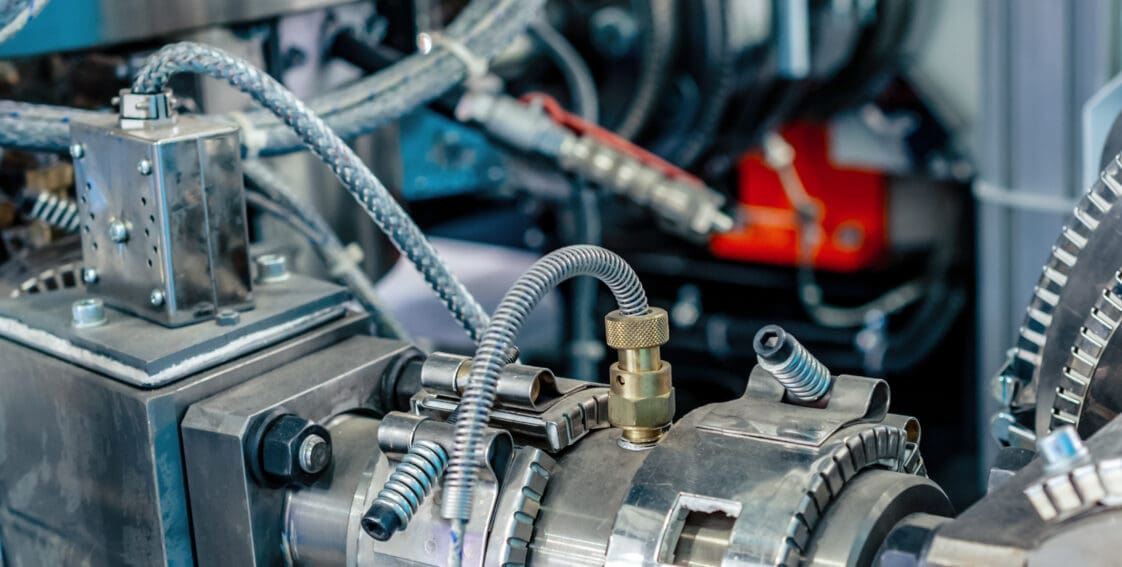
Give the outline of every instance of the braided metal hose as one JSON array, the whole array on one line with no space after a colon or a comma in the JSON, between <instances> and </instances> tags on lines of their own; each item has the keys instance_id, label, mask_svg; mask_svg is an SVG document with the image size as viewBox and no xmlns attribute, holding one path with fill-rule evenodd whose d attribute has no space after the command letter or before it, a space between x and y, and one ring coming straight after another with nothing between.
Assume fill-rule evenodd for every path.
<instances>
[{"instance_id":1,"label":"braided metal hose","mask_svg":"<svg viewBox=\"0 0 1122 567\"><path fill-rule=\"evenodd\" d=\"M378 541L388 541L395 532L406 528L409 522L443 473L448 461L448 455L443 447L433 441L421 440L413 443L389 476L387 481L362 519L362 526L365 532Z\"/></svg>"},{"instance_id":2,"label":"braided metal hose","mask_svg":"<svg viewBox=\"0 0 1122 567\"><path fill-rule=\"evenodd\" d=\"M449 270L415 223L349 146L295 96L271 77L247 62L216 48L193 43L179 43L164 47L148 59L134 80L133 91L139 94L161 93L172 75L188 72L198 73L225 80L277 115L297 133L309 149L329 166L346 189L359 203L405 257L410 260L473 340L478 342L489 318L470 293Z\"/></svg>"},{"instance_id":3,"label":"braided metal hose","mask_svg":"<svg viewBox=\"0 0 1122 567\"><path fill-rule=\"evenodd\" d=\"M459 407L450 465L445 479L441 512L443 517L455 520L454 526L468 519L471 511L473 487L480 464L478 459L479 449L496 397L498 376L505 363L504 354L510 350L527 317L546 294L561 282L576 276L584 275L596 277L611 290L623 315L644 315L649 311L645 292L634 270L619 256L603 248L587 245L575 245L559 249L540 259L523 274L508 291L495 311L494 316L475 352L469 382Z\"/></svg>"},{"instance_id":4,"label":"braided metal hose","mask_svg":"<svg viewBox=\"0 0 1122 567\"><path fill-rule=\"evenodd\" d=\"M325 263L331 276L345 283L370 316L382 336L402 340L409 340L409 336L402 325L385 308L378 296L373 283L362 268L349 255L341 240L323 216L313 207L302 202L291 187L271 168L258 161L243 162L243 173L267 198L294 218L286 219L290 224L299 223L306 227L310 243Z\"/></svg>"},{"instance_id":5,"label":"braided metal hose","mask_svg":"<svg viewBox=\"0 0 1122 567\"><path fill-rule=\"evenodd\" d=\"M4 9L0 11L0 43L5 41L23 29L45 7L49 0L14 0L6 4Z\"/></svg>"},{"instance_id":6,"label":"braided metal hose","mask_svg":"<svg viewBox=\"0 0 1122 567\"><path fill-rule=\"evenodd\" d=\"M434 99L467 78L466 64L439 44L428 55L411 56L385 70L365 78L347 87L313 98L309 104L340 137L351 138L371 131ZM444 33L450 40L459 42L478 58L489 60L506 48L540 12L545 0L475 0L465 8ZM69 140L68 122L105 114L68 107L0 101L0 145L35 150L59 151L66 148ZM239 123L252 125L256 131L242 140L247 157L275 155L297 151L303 147L302 139L269 113L255 111L247 114Z\"/></svg>"}]
</instances>

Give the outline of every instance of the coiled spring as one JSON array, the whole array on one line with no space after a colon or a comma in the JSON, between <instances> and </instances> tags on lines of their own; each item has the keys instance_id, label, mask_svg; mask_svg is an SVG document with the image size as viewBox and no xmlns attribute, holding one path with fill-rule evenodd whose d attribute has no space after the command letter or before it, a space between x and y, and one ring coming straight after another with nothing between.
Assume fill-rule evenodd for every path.
<instances>
[{"instance_id":1,"label":"coiled spring","mask_svg":"<svg viewBox=\"0 0 1122 567\"><path fill-rule=\"evenodd\" d=\"M769 372L783 385L790 396L800 401L811 402L819 400L831 389L832 377L829 369L809 352L805 347L778 325L769 325L764 327L756 334L753 343L760 366Z\"/></svg>"},{"instance_id":2,"label":"coiled spring","mask_svg":"<svg viewBox=\"0 0 1122 567\"><path fill-rule=\"evenodd\" d=\"M81 220L78 205L75 201L57 196L46 191L40 191L33 197L25 195L23 209L26 217L45 222L55 228L68 232L75 232L79 229Z\"/></svg>"},{"instance_id":3,"label":"coiled spring","mask_svg":"<svg viewBox=\"0 0 1122 567\"><path fill-rule=\"evenodd\" d=\"M603 248L587 245L577 245L559 249L540 259L517 280L501 301L475 352L468 386L463 395L455 430L453 450L444 488L441 512L444 518L465 521L470 517L473 487L479 467L478 452L495 401L499 373L506 361L504 355L509 352L528 315L547 293L564 280L580 275L595 276L609 287L624 315L643 315L649 311L645 292L635 272L622 258Z\"/></svg>"},{"instance_id":4,"label":"coiled spring","mask_svg":"<svg viewBox=\"0 0 1122 567\"><path fill-rule=\"evenodd\" d=\"M387 481L362 519L362 527L370 536L380 541L387 541L397 531L405 528L444 471L448 462L448 455L443 447L432 441L421 440L413 443L389 477Z\"/></svg>"}]
</instances>

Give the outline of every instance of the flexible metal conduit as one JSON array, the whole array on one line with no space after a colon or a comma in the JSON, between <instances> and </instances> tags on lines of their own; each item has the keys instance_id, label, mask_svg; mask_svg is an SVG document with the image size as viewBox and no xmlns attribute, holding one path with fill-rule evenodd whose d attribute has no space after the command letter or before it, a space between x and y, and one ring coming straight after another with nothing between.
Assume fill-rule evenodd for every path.
<instances>
[{"instance_id":1,"label":"flexible metal conduit","mask_svg":"<svg viewBox=\"0 0 1122 567\"><path fill-rule=\"evenodd\" d=\"M298 134L308 148L329 166L347 190L369 214L375 223L413 264L472 338L477 343L487 325L487 315L469 292L448 269L421 231L384 186L349 147L317 116L296 97L275 80L245 61L216 48L193 43L180 43L164 47L147 60L134 82L133 91L139 94L161 93L171 76L180 73L198 73L224 80L276 114Z\"/></svg>"},{"instance_id":2,"label":"flexible metal conduit","mask_svg":"<svg viewBox=\"0 0 1122 567\"><path fill-rule=\"evenodd\" d=\"M634 270L618 255L597 246L577 245L559 249L540 259L523 274L508 291L495 311L494 316L475 352L469 382L458 411L452 455L445 479L441 512L443 517L453 520L453 544L462 545L463 523L471 516L472 492L479 466L478 451L496 399L498 376L506 361L504 356L512 347L528 315L548 292L567 279L582 275L596 277L610 288L623 315L645 315L649 310L645 292Z\"/></svg>"},{"instance_id":3,"label":"flexible metal conduit","mask_svg":"<svg viewBox=\"0 0 1122 567\"><path fill-rule=\"evenodd\" d=\"M438 43L428 55L412 55L383 71L372 75L340 90L313 98L308 106L344 139L367 133L434 99L467 78L466 64ZM467 6L444 33L448 40L458 42L478 58L489 60L506 48L540 12L544 0L476 0ZM67 147L69 135L69 123L102 113L65 107L0 101L0 146L56 151ZM268 112L249 112L238 124L251 126L243 135L243 153L248 157L275 155L297 151L303 147L302 140Z\"/></svg>"}]
</instances>

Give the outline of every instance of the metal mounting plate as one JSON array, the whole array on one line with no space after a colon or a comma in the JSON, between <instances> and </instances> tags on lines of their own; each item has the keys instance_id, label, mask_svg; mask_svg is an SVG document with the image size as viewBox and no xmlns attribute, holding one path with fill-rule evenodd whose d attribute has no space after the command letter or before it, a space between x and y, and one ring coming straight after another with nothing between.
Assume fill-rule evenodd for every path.
<instances>
[{"instance_id":1,"label":"metal mounting plate","mask_svg":"<svg viewBox=\"0 0 1122 567\"><path fill-rule=\"evenodd\" d=\"M158 387L287 338L342 315L351 296L345 288L293 274L288 280L258 287L255 291L257 301L255 309L241 313L238 325L221 326L211 321L173 329L109 308L108 322L103 326L80 329L71 326L70 304L89 295L81 288L0 300L0 336L47 353L129 384L146 388Z\"/></svg>"}]
</instances>

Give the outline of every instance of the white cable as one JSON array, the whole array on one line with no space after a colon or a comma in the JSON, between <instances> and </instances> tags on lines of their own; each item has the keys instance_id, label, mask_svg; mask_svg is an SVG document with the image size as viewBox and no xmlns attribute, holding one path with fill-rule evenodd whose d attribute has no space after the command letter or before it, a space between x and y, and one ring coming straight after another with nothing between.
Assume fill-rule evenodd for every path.
<instances>
[{"instance_id":1,"label":"white cable","mask_svg":"<svg viewBox=\"0 0 1122 567\"><path fill-rule=\"evenodd\" d=\"M0 43L6 41L12 36L23 29L34 17L38 15L50 0L31 0L31 2L11 20L0 29Z\"/></svg>"}]
</instances>

